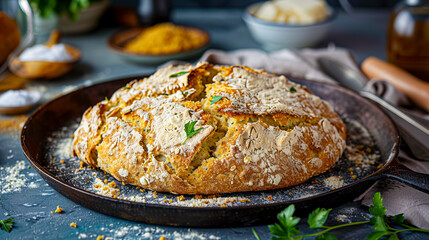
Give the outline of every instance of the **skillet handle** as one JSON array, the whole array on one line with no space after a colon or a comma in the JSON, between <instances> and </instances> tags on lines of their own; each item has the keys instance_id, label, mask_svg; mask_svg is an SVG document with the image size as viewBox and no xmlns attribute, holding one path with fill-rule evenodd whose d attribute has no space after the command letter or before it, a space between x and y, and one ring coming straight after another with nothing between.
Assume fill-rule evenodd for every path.
<instances>
[{"instance_id":1,"label":"skillet handle","mask_svg":"<svg viewBox=\"0 0 429 240\"><path fill-rule=\"evenodd\" d=\"M400 182L408 185L416 189L429 194L429 174L426 174L415 172L403 165L398 162L398 160L393 160L391 164L390 164L382 171L380 175L386 178L396 180Z\"/></svg>"}]
</instances>

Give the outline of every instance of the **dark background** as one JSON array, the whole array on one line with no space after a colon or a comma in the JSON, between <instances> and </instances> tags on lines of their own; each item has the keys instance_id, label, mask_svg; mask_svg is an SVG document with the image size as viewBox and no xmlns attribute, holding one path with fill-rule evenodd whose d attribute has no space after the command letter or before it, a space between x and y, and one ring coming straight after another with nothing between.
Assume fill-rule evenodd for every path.
<instances>
[{"instance_id":1,"label":"dark background","mask_svg":"<svg viewBox=\"0 0 429 240\"><path fill-rule=\"evenodd\" d=\"M262 1L258 0L171 0L172 7L183 8L243 8L253 3ZM401 0L349 0L350 4L354 7L359 8L391 8L397 4ZM111 0L112 5L119 6L126 6L135 7L139 4L139 0ZM329 5L340 8L339 0L325 0Z\"/></svg>"}]
</instances>

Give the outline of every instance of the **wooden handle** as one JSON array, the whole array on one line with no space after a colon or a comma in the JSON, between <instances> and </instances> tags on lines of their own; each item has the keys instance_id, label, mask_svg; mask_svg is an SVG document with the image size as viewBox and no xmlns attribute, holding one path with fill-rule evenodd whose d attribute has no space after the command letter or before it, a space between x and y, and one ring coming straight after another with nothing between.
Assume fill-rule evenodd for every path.
<instances>
[{"instance_id":1,"label":"wooden handle","mask_svg":"<svg viewBox=\"0 0 429 240\"><path fill-rule=\"evenodd\" d=\"M45 43L46 46L51 47L54 45L58 44L60 39L60 32L57 30L53 30L50 35L48 42Z\"/></svg>"},{"instance_id":2,"label":"wooden handle","mask_svg":"<svg viewBox=\"0 0 429 240\"><path fill-rule=\"evenodd\" d=\"M414 76L398 67L392 64L386 62L374 57L369 57L362 62L361 68L364 73L371 79L376 78L384 80L390 83L395 86L398 90L402 92L417 105L429 112L429 83L423 81Z\"/></svg>"}]
</instances>

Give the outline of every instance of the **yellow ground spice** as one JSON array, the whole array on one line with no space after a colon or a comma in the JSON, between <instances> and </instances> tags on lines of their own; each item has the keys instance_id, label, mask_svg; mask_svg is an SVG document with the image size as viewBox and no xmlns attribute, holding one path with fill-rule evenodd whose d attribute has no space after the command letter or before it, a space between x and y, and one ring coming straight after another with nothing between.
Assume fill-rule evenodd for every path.
<instances>
[{"instance_id":1,"label":"yellow ground spice","mask_svg":"<svg viewBox=\"0 0 429 240\"><path fill-rule=\"evenodd\" d=\"M135 53L156 55L176 53L200 47L208 42L208 36L199 31L175 25L171 23L161 23L146 29L138 36L136 38L125 45L125 50Z\"/></svg>"}]
</instances>

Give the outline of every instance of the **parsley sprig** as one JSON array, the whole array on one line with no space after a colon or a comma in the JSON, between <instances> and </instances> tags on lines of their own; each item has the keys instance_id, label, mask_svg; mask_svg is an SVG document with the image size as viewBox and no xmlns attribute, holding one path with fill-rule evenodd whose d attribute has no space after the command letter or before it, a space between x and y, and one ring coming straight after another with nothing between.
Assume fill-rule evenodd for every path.
<instances>
[{"instance_id":1,"label":"parsley sprig","mask_svg":"<svg viewBox=\"0 0 429 240\"><path fill-rule=\"evenodd\" d=\"M212 96L211 95L212 99L210 102L211 105L217 102L223 98L223 96Z\"/></svg>"},{"instance_id":2,"label":"parsley sprig","mask_svg":"<svg viewBox=\"0 0 429 240\"><path fill-rule=\"evenodd\" d=\"M374 194L372 201L373 205L368 209L373 216L369 221L365 221L349 223L333 226L324 226L329 214L332 209L318 208L309 214L307 223L311 229L323 229L325 230L310 234L301 234L300 230L295 226L300 222L300 218L292 215L295 211L295 206L292 204L277 215L279 222L268 226L271 234L275 235L270 239L275 240L298 240L310 237L316 237L315 240L337 240L336 236L327 232L335 229L340 228L363 224L372 224L373 231L365 238L369 240L376 240L384 237L388 237L388 240L395 240L399 239L397 234L406 231L416 231L429 233L429 230L418 228L404 224L404 216L401 214L391 217L386 217L386 209L383 205L383 200L380 193L378 192ZM390 223L394 223L404 228L405 229L396 229L389 226ZM258 240L260 237L252 227L253 233Z\"/></svg>"},{"instance_id":3,"label":"parsley sprig","mask_svg":"<svg viewBox=\"0 0 429 240\"><path fill-rule=\"evenodd\" d=\"M5 220L0 220L0 229L7 231L5 232L10 232L13 226L13 221L15 220L11 217Z\"/></svg>"},{"instance_id":4,"label":"parsley sprig","mask_svg":"<svg viewBox=\"0 0 429 240\"><path fill-rule=\"evenodd\" d=\"M169 75L169 78L178 77L186 74L190 72L188 71L183 71L179 72Z\"/></svg>"},{"instance_id":5,"label":"parsley sprig","mask_svg":"<svg viewBox=\"0 0 429 240\"><path fill-rule=\"evenodd\" d=\"M201 128L194 130L194 127L197 122L198 121L193 121L191 122L191 121L186 123L184 129L186 133L186 138L183 143L184 144L188 138L198 133L202 128Z\"/></svg>"},{"instance_id":6,"label":"parsley sprig","mask_svg":"<svg viewBox=\"0 0 429 240\"><path fill-rule=\"evenodd\" d=\"M188 91L184 91L180 90L180 91L185 98L186 98L189 93Z\"/></svg>"},{"instance_id":7,"label":"parsley sprig","mask_svg":"<svg viewBox=\"0 0 429 240\"><path fill-rule=\"evenodd\" d=\"M290 87L290 92L294 93L298 91L293 87Z\"/></svg>"}]
</instances>

